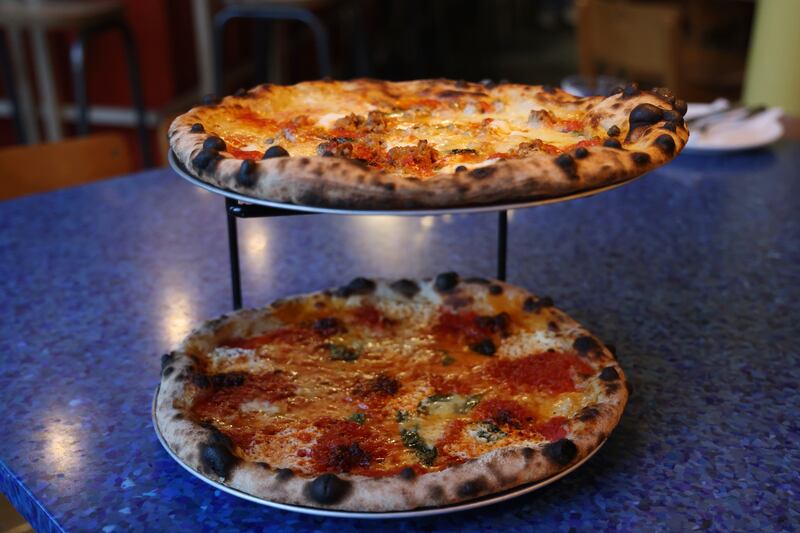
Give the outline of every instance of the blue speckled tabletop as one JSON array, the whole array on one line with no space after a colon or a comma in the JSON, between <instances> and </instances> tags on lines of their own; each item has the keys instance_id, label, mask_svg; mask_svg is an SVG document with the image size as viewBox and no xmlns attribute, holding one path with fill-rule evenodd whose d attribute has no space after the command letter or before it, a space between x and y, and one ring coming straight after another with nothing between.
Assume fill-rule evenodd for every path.
<instances>
[{"instance_id":1,"label":"blue speckled tabletop","mask_svg":"<svg viewBox=\"0 0 800 533\"><path fill-rule=\"evenodd\" d=\"M603 449L580 470L542 490L489 508L441 517L385 523L316 518L265 508L217 491L183 471L159 445L150 422L151 397L159 379L159 359L200 320L228 311L230 299L223 199L189 185L166 169L0 204L0 428L0 488L38 530L234 531L285 527L296 530L421 529L671 530L768 531L800 529L800 341L800 144L784 142L767 151L721 157L682 156L672 164L635 183L592 198L514 212L510 221L509 280L555 298L557 304L607 341L614 343L635 391L620 424ZM245 305L259 305L281 296L340 284L358 274L392 277L432 275L447 268L481 276L494 273L495 216L488 214L432 218L293 217L242 221L240 227Z\"/></svg>"}]
</instances>

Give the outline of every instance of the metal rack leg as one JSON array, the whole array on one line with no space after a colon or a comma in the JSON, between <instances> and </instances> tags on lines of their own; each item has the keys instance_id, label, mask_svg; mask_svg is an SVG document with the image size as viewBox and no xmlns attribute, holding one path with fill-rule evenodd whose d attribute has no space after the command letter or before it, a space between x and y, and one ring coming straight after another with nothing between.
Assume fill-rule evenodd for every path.
<instances>
[{"instance_id":1,"label":"metal rack leg","mask_svg":"<svg viewBox=\"0 0 800 533\"><path fill-rule=\"evenodd\" d=\"M79 136L86 136L89 132L88 101L86 84L85 61L85 52L87 39L87 35L85 31L81 31L70 47L70 58L73 82L73 87L75 103L77 108L77 121L76 128Z\"/></svg>"},{"instance_id":2,"label":"metal rack leg","mask_svg":"<svg viewBox=\"0 0 800 533\"><path fill-rule=\"evenodd\" d=\"M507 240L508 223L507 216L507 211L503 210L498 212L498 239L497 262L497 280L506 281Z\"/></svg>"},{"instance_id":3,"label":"metal rack leg","mask_svg":"<svg viewBox=\"0 0 800 533\"><path fill-rule=\"evenodd\" d=\"M234 311L242 308L242 297L240 271L239 259L238 242L237 221L235 216L231 214L230 207L236 204L235 200L227 198L225 200L228 233L229 251L233 305Z\"/></svg>"}]
</instances>

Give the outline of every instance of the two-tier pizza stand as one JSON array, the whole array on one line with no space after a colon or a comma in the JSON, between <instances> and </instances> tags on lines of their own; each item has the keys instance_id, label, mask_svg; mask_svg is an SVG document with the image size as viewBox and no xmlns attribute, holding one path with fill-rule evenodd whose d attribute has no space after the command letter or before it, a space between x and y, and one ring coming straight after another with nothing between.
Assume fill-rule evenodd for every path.
<instances>
[{"instance_id":1,"label":"two-tier pizza stand","mask_svg":"<svg viewBox=\"0 0 800 533\"><path fill-rule=\"evenodd\" d=\"M227 222L233 305L234 309L241 309L242 297L238 244L237 219L272 217L312 214L390 216L426 216L494 212L498 213L497 258L496 277L503 281L506 277L507 241L508 226L507 215L509 210L537 206L590 196L622 185L632 180L604 187L553 198L535 199L514 203L434 209L402 210L352 210L298 205L275 202L247 196L213 186L196 178L183 167L174 154L169 152L169 164L178 175L195 185L224 197ZM206 477L185 464L171 449L162 436L155 420L155 401L154 397L153 414L153 423L162 446L179 464L194 476L224 492L267 506L311 515L369 519L408 518L450 513L486 506L536 490L557 480L579 467L600 449L600 445L579 462L549 478L474 500L446 506L393 512L359 512L334 510L279 503L263 499L235 489Z\"/></svg>"},{"instance_id":2,"label":"two-tier pizza stand","mask_svg":"<svg viewBox=\"0 0 800 533\"><path fill-rule=\"evenodd\" d=\"M239 259L237 223L237 219L273 217L316 214L387 216L430 216L494 212L498 212L497 255L497 263L496 278L504 281L506 276L508 221L507 214L509 210L525 208L554 203L591 196L626 184L633 180L557 197L534 199L528 201L502 204L430 209L388 210L362 210L340 209L282 203L251 197L217 187L196 178L180 163L171 150L168 157L170 165L178 175L195 185L224 197L227 222L233 309L242 308L242 294Z\"/></svg>"}]
</instances>

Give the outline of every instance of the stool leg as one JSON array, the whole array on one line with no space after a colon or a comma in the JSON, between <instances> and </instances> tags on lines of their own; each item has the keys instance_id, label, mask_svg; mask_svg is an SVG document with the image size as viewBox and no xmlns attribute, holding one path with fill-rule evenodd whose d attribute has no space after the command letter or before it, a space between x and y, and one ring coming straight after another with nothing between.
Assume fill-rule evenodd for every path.
<instances>
[{"instance_id":1,"label":"stool leg","mask_svg":"<svg viewBox=\"0 0 800 533\"><path fill-rule=\"evenodd\" d=\"M19 144L26 144L26 136L20 112L20 103L17 94L16 82L14 78L11 61L4 37L0 37L0 71L2 74L2 82L5 87L12 106L13 120L16 134Z\"/></svg>"},{"instance_id":2,"label":"stool leg","mask_svg":"<svg viewBox=\"0 0 800 533\"><path fill-rule=\"evenodd\" d=\"M146 123L146 114L144 100L142 90L142 85L137 56L136 45L129 27L125 22L119 22L117 27L123 38L124 45L129 75L132 98L137 117L137 128L143 157L144 167L153 167L153 157L148 133Z\"/></svg>"},{"instance_id":3,"label":"stool leg","mask_svg":"<svg viewBox=\"0 0 800 533\"><path fill-rule=\"evenodd\" d=\"M270 30L272 29L269 22L258 20L255 24L255 31L253 35L253 40L255 67L255 76L258 83L263 83L271 80L268 74L268 56L271 51L271 47L268 43L267 36L271 34Z\"/></svg>"},{"instance_id":4,"label":"stool leg","mask_svg":"<svg viewBox=\"0 0 800 533\"><path fill-rule=\"evenodd\" d=\"M89 131L88 110L88 102L85 73L85 53L87 34L85 31L81 31L76 40L70 45L70 61L72 73L74 97L77 113L77 131L78 135L83 136L87 135Z\"/></svg>"},{"instance_id":5,"label":"stool leg","mask_svg":"<svg viewBox=\"0 0 800 533\"><path fill-rule=\"evenodd\" d=\"M302 9L303 15L298 18L310 28L314 37L316 50L318 59L319 76L323 78L332 76L332 67L330 49L330 41L327 29L318 17L310 11Z\"/></svg>"},{"instance_id":6,"label":"stool leg","mask_svg":"<svg viewBox=\"0 0 800 533\"><path fill-rule=\"evenodd\" d=\"M229 20L236 17L236 13L228 8L222 10L215 15L213 22L213 52L214 56L213 75L213 90L215 95L220 96L223 94L223 83L224 85L223 72L224 38L224 29Z\"/></svg>"},{"instance_id":7,"label":"stool leg","mask_svg":"<svg viewBox=\"0 0 800 533\"><path fill-rule=\"evenodd\" d=\"M40 142L41 138L37 112L33 95L33 89L31 77L27 65L27 60L22 32L20 28L7 27L4 31L8 40L11 69L16 85L16 93L18 98L20 118L25 132L25 143L32 144Z\"/></svg>"},{"instance_id":8,"label":"stool leg","mask_svg":"<svg viewBox=\"0 0 800 533\"><path fill-rule=\"evenodd\" d=\"M354 63L355 72L357 77L364 77L369 75L370 66L368 40L366 30L366 26L364 13L365 7L363 0L356 0L352 5L353 34L352 39Z\"/></svg>"},{"instance_id":9,"label":"stool leg","mask_svg":"<svg viewBox=\"0 0 800 533\"><path fill-rule=\"evenodd\" d=\"M268 7L252 7L233 6L220 10L214 17L214 90L217 95L223 94L223 46L224 28L228 21L234 18L247 18L267 20L295 20L307 25L313 34L318 61L320 77L328 77L332 75L332 66L329 35L326 27L314 13L306 9L282 6Z\"/></svg>"}]
</instances>

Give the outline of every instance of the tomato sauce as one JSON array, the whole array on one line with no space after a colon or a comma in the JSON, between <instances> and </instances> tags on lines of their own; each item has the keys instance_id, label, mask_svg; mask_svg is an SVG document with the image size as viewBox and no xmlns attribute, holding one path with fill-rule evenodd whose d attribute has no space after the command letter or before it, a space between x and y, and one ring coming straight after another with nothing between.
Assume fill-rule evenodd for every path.
<instances>
[{"instance_id":1,"label":"tomato sauce","mask_svg":"<svg viewBox=\"0 0 800 533\"><path fill-rule=\"evenodd\" d=\"M479 403L473 414L473 419L477 421L490 421L498 426L508 428L521 429L527 427L536 420L533 414L518 402L512 400L494 399L489 399Z\"/></svg>"},{"instance_id":2,"label":"tomato sauce","mask_svg":"<svg viewBox=\"0 0 800 533\"><path fill-rule=\"evenodd\" d=\"M236 158L243 159L259 160L263 157L263 153L259 151L243 150L237 148L232 146L227 146L226 151Z\"/></svg>"},{"instance_id":3,"label":"tomato sauce","mask_svg":"<svg viewBox=\"0 0 800 533\"><path fill-rule=\"evenodd\" d=\"M346 128L333 128L327 135L334 138L357 139L365 136L366 132L358 130Z\"/></svg>"},{"instance_id":4,"label":"tomato sauce","mask_svg":"<svg viewBox=\"0 0 800 533\"><path fill-rule=\"evenodd\" d=\"M507 313L501 313L494 317L486 316L481 316L471 311L456 313L446 310L441 310L437 322L432 329L434 336L467 344L475 343L487 338L494 338L499 345L499 333L507 332L512 324L512 317Z\"/></svg>"},{"instance_id":5,"label":"tomato sauce","mask_svg":"<svg viewBox=\"0 0 800 533\"><path fill-rule=\"evenodd\" d=\"M444 464L450 465L464 462L464 459L455 454L458 450L450 451L450 447L454 444L458 444L461 440L468 422L460 419L451 421L446 427L444 433L437 441L435 445L439 452L439 460Z\"/></svg>"},{"instance_id":6,"label":"tomato sauce","mask_svg":"<svg viewBox=\"0 0 800 533\"><path fill-rule=\"evenodd\" d=\"M563 132L579 132L583 130L585 126L584 122L580 120L561 120L560 123Z\"/></svg>"},{"instance_id":7,"label":"tomato sauce","mask_svg":"<svg viewBox=\"0 0 800 533\"><path fill-rule=\"evenodd\" d=\"M235 113L236 122L262 130L267 134L277 132L280 128L276 120L269 118L263 117L248 109L243 109Z\"/></svg>"},{"instance_id":8,"label":"tomato sauce","mask_svg":"<svg viewBox=\"0 0 800 533\"><path fill-rule=\"evenodd\" d=\"M204 396L195 402L192 409L201 419L212 418L220 418L237 414L239 406L243 403L253 400L264 400L272 402L291 397L295 394L296 387L290 383L281 371L249 377L243 385L219 388Z\"/></svg>"},{"instance_id":9,"label":"tomato sauce","mask_svg":"<svg viewBox=\"0 0 800 533\"><path fill-rule=\"evenodd\" d=\"M382 168L386 163L386 153L382 148L369 146L359 143L353 145L352 158L364 160L371 166Z\"/></svg>"},{"instance_id":10,"label":"tomato sauce","mask_svg":"<svg viewBox=\"0 0 800 533\"><path fill-rule=\"evenodd\" d=\"M564 429L564 425L568 420L564 417L554 417L546 422L535 425L533 428L535 432L540 434L549 441L552 442L562 439L566 436L566 430Z\"/></svg>"},{"instance_id":11,"label":"tomato sauce","mask_svg":"<svg viewBox=\"0 0 800 533\"><path fill-rule=\"evenodd\" d=\"M433 109L443 106L445 103L435 99L409 97L400 99L396 104L399 109L407 110L412 108L421 107L425 107Z\"/></svg>"},{"instance_id":12,"label":"tomato sauce","mask_svg":"<svg viewBox=\"0 0 800 533\"><path fill-rule=\"evenodd\" d=\"M546 352L541 354L533 355L517 359L493 361L487 368L488 374L499 381L517 389L526 388L532 388L554 394L575 391L573 373L590 375L593 369L576 355L571 353L555 352Z\"/></svg>"},{"instance_id":13,"label":"tomato sauce","mask_svg":"<svg viewBox=\"0 0 800 533\"><path fill-rule=\"evenodd\" d=\"M319 335L311 329L296 327L286 327L277 329L263 335L248 338L228 339L222 342L220 346L233 348L254 349L264 345L277 343L288 344L302 343L314 339Z\"/></svg>"},{"instance_id":14,"label":"tomato sauce","mask_svg":"<svg viewBox=\"0 0 800 533\"><path fill-rule=\"evenodd\" d=\"M374 330L382 330L391 325L392 321L386 317L376 308L370 305L367 305L357 308L353 312L353 319L356 324L365 326Z\"/></svg>"},{"instance_id":15,"label":"tomato sauce","mask_svg":"<svg viewBox=\"0 0 800 533\"><path fill-rule=\"evenodd\" d=\"M388 444L386 437L382 438L368 427L349 420L338 420L324 417L313 424L323 430L315 445L311 449L310 457L317 472L333 472L337 473L348 472L360 473L372 465L384 462L386 457Z\"/></svg>"}]
</instances>

